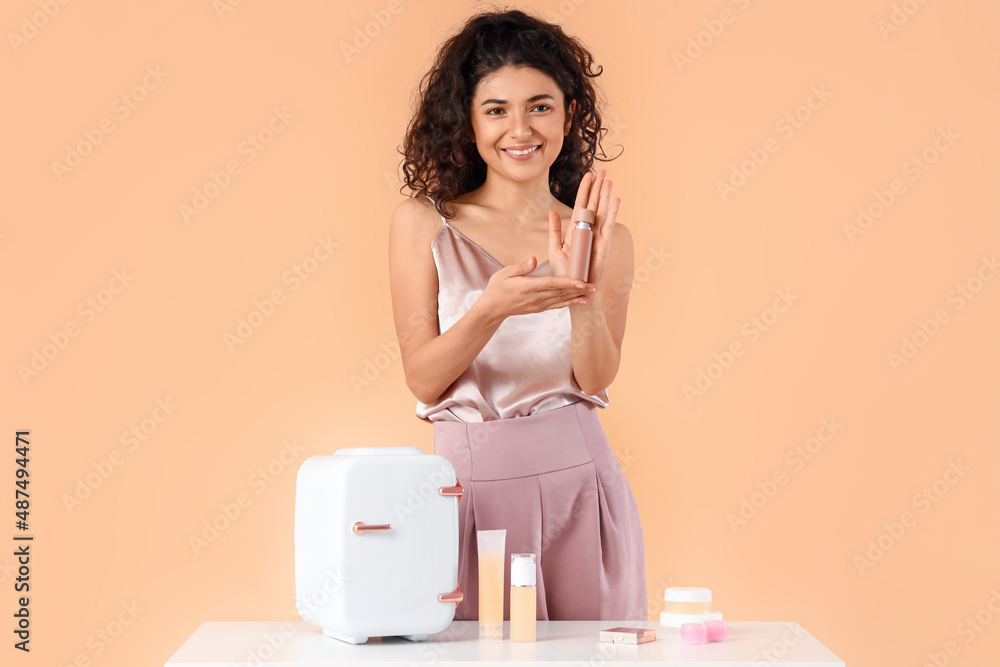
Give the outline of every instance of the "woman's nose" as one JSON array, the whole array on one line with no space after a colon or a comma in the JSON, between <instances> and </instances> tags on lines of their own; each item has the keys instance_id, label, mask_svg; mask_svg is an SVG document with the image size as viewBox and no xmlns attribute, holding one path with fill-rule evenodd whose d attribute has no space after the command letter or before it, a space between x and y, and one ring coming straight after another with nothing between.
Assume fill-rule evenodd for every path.
<instances>
[{"instance_id":1,"label":"woman's nose","mask_svg":"<svg viewBox=\"0 0 1000 667\"><path fill-rule=\"evenodd\" d=\"M530 136L531 132L529 118L527 115L516 113L511 115L511 135L517 137Z\"/></svg>"}]
</instances>

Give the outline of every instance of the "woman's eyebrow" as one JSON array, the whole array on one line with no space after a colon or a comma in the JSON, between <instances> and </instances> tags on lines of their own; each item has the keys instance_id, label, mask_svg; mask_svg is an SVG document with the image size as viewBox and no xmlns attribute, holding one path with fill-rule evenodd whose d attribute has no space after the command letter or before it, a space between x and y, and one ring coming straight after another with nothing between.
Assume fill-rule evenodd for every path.
<instances>
[{"instance_id":1,"label":"woman's eyebrow","mask_svg":"<svg viewBox=\"0 0 1000 667\"><path fill-rule=\"evenodd\" d=\"M553 96L549 94L539 94L527 99L527 103L532 103L539 100L546 99L554 100ZM482 102L481 106L489 104L508 104L507 100L495 98L491 98Z\"/></svg>"}]
</instances>

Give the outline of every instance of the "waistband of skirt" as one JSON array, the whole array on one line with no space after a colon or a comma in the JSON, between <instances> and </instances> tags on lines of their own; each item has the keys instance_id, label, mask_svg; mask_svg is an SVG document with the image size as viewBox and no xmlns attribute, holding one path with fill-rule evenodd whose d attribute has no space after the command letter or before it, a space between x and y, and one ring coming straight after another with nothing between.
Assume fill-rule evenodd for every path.
<instances>
[{"instance_id":1,"label":"waistband of skirt","mask_svg":"<svg viewBox=\"0 0 1000 667\"><path fill-rule=\"evenodd\" d=\"M590 449L599 440L591 434L602 429L594 405L588 401L579 402L527 416L481 422L438 421L433 423L435 452L450 460L456 468L468 469L473 481L501 480L553 472L594 461Z\"/></svg>"}]
</instances>

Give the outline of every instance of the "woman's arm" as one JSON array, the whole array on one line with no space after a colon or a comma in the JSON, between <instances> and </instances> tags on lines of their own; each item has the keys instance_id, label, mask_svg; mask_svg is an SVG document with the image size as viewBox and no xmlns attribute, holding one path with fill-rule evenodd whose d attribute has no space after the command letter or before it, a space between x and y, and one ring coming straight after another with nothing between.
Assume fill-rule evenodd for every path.
<instances>
[{"instance_id":1,"label":"woman's arm","mask_svg":"<svg viewBox=\"0 0 1000 667\"><path fill-rule=\"evenodd\" d=\"M414 199L406 199L397 206L391 217L388 249L390 285L394 322L407 386L420 402L428 404L438 398L469 366L497 330L504 318L490 311L482 299L477 300L466 314L443 334L439 334L437 297L438 281L430 244L442 225L436 213L429 215L429 207Z\"/></svg>"},{"instance_id":2,"label":"woman's arm","mask_svg":"<svg viewBox=\"0 0 1000 667\"><path fill-rule=\"evenodd\" d=\"M608 387L614 379L618 371L634 268L634 244L629 230L619 222L613 228L606 269L597 292L588 294L588 303L569 306L572 325L571 345L573 373L582 390L589 394L596 394Z\"/></svg>"}]
</instances>

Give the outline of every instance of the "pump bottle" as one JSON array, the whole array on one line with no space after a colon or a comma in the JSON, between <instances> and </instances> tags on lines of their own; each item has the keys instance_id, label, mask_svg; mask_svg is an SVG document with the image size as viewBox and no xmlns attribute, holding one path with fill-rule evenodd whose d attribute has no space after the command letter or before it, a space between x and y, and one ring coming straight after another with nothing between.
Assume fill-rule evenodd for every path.
<instances>
[{"instance_id":1,"label":"pump bottle","mask_svg":"<svg viewBox=\"0 0 1000 667\"><path fill-rule=\"evenodd\" d=\"M510 642L536 642L537 599L536 584L536 571L535 554L529 553L511 554L510 582Z\"/></svg>"}]
</instances>

